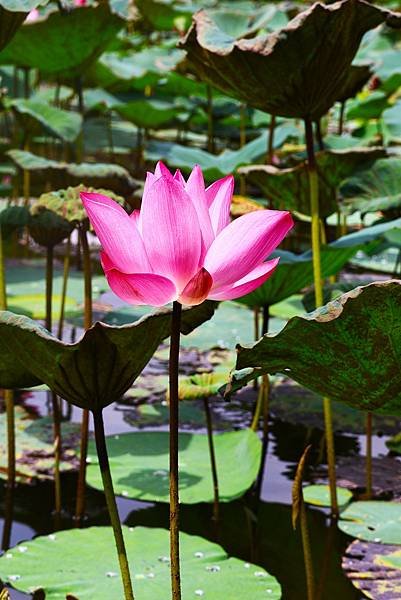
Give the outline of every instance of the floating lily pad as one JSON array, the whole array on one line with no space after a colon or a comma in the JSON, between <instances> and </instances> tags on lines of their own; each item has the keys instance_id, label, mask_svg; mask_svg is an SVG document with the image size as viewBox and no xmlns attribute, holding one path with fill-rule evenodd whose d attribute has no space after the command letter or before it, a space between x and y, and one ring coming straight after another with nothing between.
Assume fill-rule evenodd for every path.
<instances>
[{"instance_id":1,"label":"floating lily pad","mask_svg":"<svg viewBox=\"0 0 401 600\"><path fill-rule=\"evenodd\" d=\"M18 590L30 593L36 589L44 589L47 600L59 600L68 596L94 598L101 600L123 598L123 592L115 550L112 529L107 527L92 527L59 532L49 536L42 536L16 546L0 558L0 577ZM200 596L213 600L230 599L230 589L243 596L256 600L268 598L277 600L282 597L279 583L263 569L235 558L229 558L221 547L199 537L180 533L183 598L190 598ZM132 576L134 590L139 600L153 600L170 596L169 531L162 529L138 527L132 528L122 527Z\"/></svg>"},{"instance_id":2,"label":"floating lily pad","mask_svg":"<svg viewBox=\"0 0 401 600\"><path fill-rule=\"evenodd\" d=\"M169 502L169 496L169 434L165 432L135 432L108 437L107 444L115 492L120 495L146 501ZM249 489L256 478L259 468L261 453L261 443L256 433L247 429L240 431L215 434L214 442L219 480L220 500L225 502L241 496ZM181 433L179 441L180 449L179 461L180 465L180 501L185 504L204 502L213 502L213 487L207 436L203 434ZM102 484L94 442L89 445L90 464L88 465L87 478L89 485L101 490Z\"/></svg>"},{"instance_id":3,"label":"floating lily pad","mask_svg":"<svg viewBox=\"0 0 401 600\"><path fill-rule=\"evenodd\" d=\"M296 381L318 393L357 408L385 414L401 415L400 376L400 358L398 354L400 329L397 325L401 299L401 282L395 280L387 282L375 283L357 288L334 301L303 317L293 317L278 335L266 335L250 348L238 347L237 371L232 374L231 389L238 389L248 381L265 373L283 372Z\"/></svg>"},{"instance_id":4,"label":"floating lily pad","mask_svg":"<svg viewBox=\"0 0 401 600\"><path fill-rule=\"evenodd\" d=\"M53 423L51 417L45 417L34 419L22 408L16 405L15 410L16 436L16 464L17 480L25 483L35 479L52 479L54 470L54 452ZM62 422L62 448L60 468L63 472L77 469L79 463L77 454L80 437L80 425L75 423ZM6 479L7 475L7 453L5 444L0 444L0 478ZM6 440L6 413L0 413L0 436L1 440Z\"/></svg>"},{"instance_id":5,"label":"floating lily pad","mask_svg":"<svg viewBox=\"0 0 401 600\"><path fill-rule=\"evenodd\" d=\"M295 167L280 169L270 165L253 165L239 168L239 172L247 177L250 181L258 186L275 209L295 210L306 215L310 215L310 204L309 177L306 162ZM321 217L326 217L338 210L338 189L342 181L353 173L357 167L363 165L368 167L378 158L386 154L383 148L354 148L342 150L330 150L317 153L316 158L319 177L319 210Z\"/></svg>"},{"instance_id":6,"label":"floating lily pad","mask_svg":"<svg viewBox=\"0 0 401 600\"><path fill-rule=\"evenodd\" d=\"M160 403L153 403L139 405L136 410L137 414L134 419L131 419L128 413L127 418L134 427L146 427L153 426L168 425L169 421L169 407ZM182 428L205 427L205 418L204 411L191 403L182 403L180 406L180 427Z\"/></svg>"},{"instance_id":7,"label":"floating lily pad","mask_svg":"<svg viewBox=\"0 0 401 600\"><path fill-rule=\"evenodd\" d=\"M377 543L355 540L347 547L342 563L342 567L346 575L357 589L363 592L364 596L372 600L387 599L391 600L396 598L401 597L401 551L399 546L385 545Z\"/></svg>"},{"instance_id":8,"label":"floating lily pad","mask_svg":"<svg viewBox=\"0 0 401 600\"><path fill-rule=\"evenodd\" d=\"M342 512L339 524L340 529L345 533L349 535L366 541L384 544L394 544L401 545L401 503L381 501L362 501L352 503Z\"/></svg>"},{"instance_id":9,"label":"floating lily pad","mask_svg":"<svg viewBox=\"0 0 401 600\"><path fill-rule=\"evenodd\" d=\"M10 311L20 314L28 316L33 319L45 319L46 315L46 298L45 294L27 294L19 296L8 296L8 307ZM61 297L60 295L52 295L52 320L56 322L60 315ZM78 306L77 301L73 298L67 296L65 299L65 316L75 314Z\"/></svg>"},{"instance_id":10,"label":"floating lily pad","mask_svg":"<svg viewBox=\"0 0 401 600\"><path fill-rule=\"evenodd\" d=\"M314 485L310 485L303 487L303 496L306 503L321 507L330 508L331 504L330 493L330 489L328 485L316 484ZM337 487L336 490L338 504L340 509L344 508L351 500L353 496L349 490L343 488Z\"/></svg>"}]
</instances>

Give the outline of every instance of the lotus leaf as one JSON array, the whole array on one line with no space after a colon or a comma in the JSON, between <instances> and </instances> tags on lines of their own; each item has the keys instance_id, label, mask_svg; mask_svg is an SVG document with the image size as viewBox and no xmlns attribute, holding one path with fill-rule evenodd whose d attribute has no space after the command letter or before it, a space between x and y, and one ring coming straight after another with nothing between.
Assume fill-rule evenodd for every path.
<instances>
[{"instance_id":1,"label":"lotus leaf","mask_svg":"<svg viewBox=\"0 0 401 600\"><path fill-rule=\"evenodd\" d=\"M69 237L74 227L70 222L63 217L53 211L48 209L43 206L32 205L31 212L28 224L28 230L35 242L44 247L52 247L60 243L65 239Z\"/></svg>"},{"instance_id":2,"label":"lotus leaf","mask_svg":"<svg viewBox=\"0 0 401 600\"><path fill-rule=\"evenodd\" d=\"M396 502L380 501L360 501L352 503L342 512L339 524L340 529L346 534L366 541L375 542L383 544L394 544L401 545L401 504Z\"/></svg>"},{"instance_id":3,"label":"lotus leaf","mask_svg":"<svg viewBox=\"0 0 401 600\"><path fill-rule=\"evenodd\" d=\"M394 105L389 108L385 110L382 116L384 127L384 138L387 143L394 141L401 141L401 102L397 101Z\"/></svg>"},{"instance_id":4,"label":"lotus leaf","mask_svg":"<svg viewBox=\"0 0 401 600\"><path fill-rule=\"evenodd\" d=\"M385 414L401 415L400 375L399 338L401 330L398 326L401 295L401 282L395 280L359 287L308 315L292 318L278 335L266 335L251 347L238 346L237 370L232 375L231 390L241 387L248 381L265 373L283 372L296 381L318 393L357 408Z\"/></svg>"},{"instance_id":5,"label":"lotus leaf","mask_svg":"<svg viewBox=\"0 0 401 600\"><path fill-rule=\"evenodd\" d=\"M0 211L0 225L2 232L2 236L5 238L17 229L18 229L27 225L29 218L29 211L27 207L21 206L10 205Z\"/></svg>"},{"instance_id":6,"label":"lotus leaf","mask_svg":"<svg viewBox=\"0 0 401 600\"><path fill-rule=\"evenodd\" d=\"M77 113L70 111L60 109L42 101L18 98L11 101L10 105L19 116L25 120L28 118L41 125L52 134L67 142L71 142L75 141L81 131L82 123L82 117ZM27 129L29 129L29 124L25 123Z\"/></svg>"},{"instance_id":7,"label":"lotus leaf","mask_svg":"<svg viewBox=\"0 0 401 600\"><path fill-rule=\"evenodd\" d=\"M0 7L0 50L3 50L12 39L18 29L22 24L28 13L42 3L42 0L2 0Z\"/></svg>"},{"instance_id":8,"label":"lotus leaf","mask_svg":"<svg viewBox=\"0 0 401 600\"><path fill-rule=\"evenodd\" d=\"M137 100L115 105L113 108L121 117L133 123L138 127L155 129L170 125L176 118L180 116L183 111L182 107L173 105L171 103L159 100L147 99L143 100Z\"/></svg>"},{"instance_id":9,"label":"lotus leaf","mask_svg":"<svg viewBox=\"0 0 401 600\"><path fill-rule=\"evenodd\" d=\"M116 494L144 501L169 502L169 496L169 436L168 432L133 432L107 437L107 444L114 487ZM213 439L219 476L219 496L221 501L226 502L242 496L251 486L255 480L259 469L261 454L261 442L256 433L249 429L239 431L215 434ZM203 434L181 433L179 437L180 489L180 503L191 504L202 502L213 502L214 495L207 436ZM90 461L87 472L87 482L94 487L102 491L102 481L97 460L95 445L91 442L88 451Z\"/></svg>"},{"instance_id":10,"label":"lotus leaf","mask_svg":"<svg viewBox=\"0 0 401 600\"><path fill-rule=\"evenodd\" d=\"M95 411L107 406L121 397L142 371L163 339L170 335L171 310L165 309L152 314L149 314L133 324L119 327L113 327L98 322L88 329L80 341L74 344L68 344L59 340L36 322L27 317L16 315L6 311L0 312L0 346L2 357L0 368L0 386L4 388L28 387L40 383L45 383L53 391L74 405ZM213 302L206 302L201 305L183 311L182 333L187 333L212 316L215 306Z\"/></svg>"},{"instance_id":11,"label":"lotus leaf","mask_svg":"<svg viewBox=\"0 0 401 600\"><path fill-rule=\"evenodd\" d=\"M0 576L18 590L30 593L34 590L44 589L47 600L59 600L63 598L82 597L82 591L89 598L101 600L122 598L123 594L117 559L114 549L112 528L106 527L91 527L83 529L73 529L46 536L37 537L30 541L21 543L0 558ZM210 600L222 600L231 588L237 594L257 600L268 598L278 600L282 597L279 583L262 568L229 557L221 547L202 538L180 533L183 595L188 598L204 595ZM169 597L170 589L169 541L169 532L164 529L139 527L131 528L123 526L123 532L136 593L141 600L155 600Z\"/></svg>"},{"instance_id":12,"label":"lotus leaf","mask_svg":"<svg viewBox=\"0 0 401 600\"><path fill-rule=\"evenodd\" d=\"M346 82L341 92L337 98L337 100L344 103L347 99L352 98L362 89L371 78L373 74L372 66L370 64L366 65L360 64L362 65L351 65Z\"/></svg>"},{"instance_id":13,"label":"lotus leaf","mask_svg":"<svg viewBox=\"0 0 401 600\"><path fill-rule=\"evenodd\" d=\"M323 507L330 508L331 504L330 495L330 490L328 485L314 484L316 485L310 485L303 487L303 497L305 502L312 505ZM337 487L336 491L338 503L341 509L345 507L352 499L352 492L344 488Z\"/></svg>"},{"instance_id":14,"label":"lotus leaf","mask_svg":"<svg viewBox=\"0 0 401 600\"><path fill-rule=\"evenodd\" d=\"M239 168L238 172L246 176L249 180L260 188L275 209L295 210L303 214L310 215L310 197L308 172L306 162L294 167L282 169L269 165L253 165ZM359 165L369 166L376 159L385 154L384 148L355 148L343 150L329 150L318 153L316 157L319 177L319 210L321 217L327 217L338 210L338 204L337 200L338 188L343 179L351 175Z\"/></svg>"},{"instance_id":15,"label":"lotus leaf","mask_svg":"<svg viewBox=\"0 0 401 600\"><path fill-rule=\"evenodd\" d=\"M401 16L374 6L362 0L343 0L328 5L316 3L298 15L285 27L274 33L250 39L235 40L218 28L205 11L198 12L193 19L193 25L180 46L187 51L188 62L201 78L227 93L254 107L279 116L317 120L328 111L337 99L339 90L346 87L350 66L365 32L385 22L394 27L401 26Z\"/></svg>"},{"instance_id":16,"label":"lotus leaf","mask_svg":"<svg viewBox=\"0 0 401 600\"><path fill-rule=\"evenodd\" d=\"M16 34L10 45L0 53L0 63L30 68L38 68L43 74L61 77L65 79L75 78L86 70L90 64L94 62L107 46L122 26L124 21L111 12L107 4L103 3L98 6L81 7L63 14L57 10L49 14L47 18L38 20L24 25Z\"/></svg>"},{"instance_id":17,"label":"lotus leaf","mask_svg":"<svg viewBox=\"0 0 401 600\"><path fill-rule=\"evenodd\" d=\"M348 120L357 119L364 120L375 119L379 119L384 111L390 106L386 95L383 91L375 90L367 95L352 101L346 113L346 117Z\"/></svg>"}]
</instances>

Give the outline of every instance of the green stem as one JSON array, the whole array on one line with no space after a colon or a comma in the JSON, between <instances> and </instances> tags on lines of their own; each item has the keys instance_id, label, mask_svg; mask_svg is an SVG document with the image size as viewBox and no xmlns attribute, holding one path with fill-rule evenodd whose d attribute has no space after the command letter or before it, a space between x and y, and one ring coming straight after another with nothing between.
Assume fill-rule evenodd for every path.
<instances>
[{"instance_id":1,"label":"green stem","mask_svg":"<svg viewBox=\"0 0 401 600\"><path fill-rule=\"evenodd\" d=\"M178 385L179 363L179 353L181 318L182 307L180 303L174 301L171 328L171 333L169 367L169 399L170 421L170 532L170 552L172 600L181 600L180 562L179 551L179 472L178 461L179 439L178 428L179 430L179 402Z\"/></svg>"},{"instance_id":2,"label":"green stem","mask_svg":"<svg viewBox=\"0 0 401 600\"><path fill-rule=\"evenodd\" d=\"M368 412L366 416L366 499L369 500L372 498L372 419L372 413Z\"/></svg>"},{"instance_id":3,"label":"green stem","mask_svg":"<svg viewBox=\"0 0 401 600\"><path fill-rule=\"evenodd\" d=\"M63 278L61 299L60 312L57 335L58 338L61 339L63 334L63 330L65 313L65 306L70 265L71 249L71 240L70 236L67 240L66 253L64 258L63 273Z\"/></svg>"},{"instance_id":4,"label":"green stem","mask_svg":"<svg viewBox=\"0 0 401 600\"><path fill-rule=\"evenodd\" d=\"M307 589L307 600L314 600L315 594L315 590L314 573L310 539L305 504L302 497L301 501L300 512L300 522L303 550Z\"/></svg>"},{"instance_id":5,"label":"green stem","mask_svg":"<svg viewBox=\"0 0 401 600\"><path fill-rule=\"evenodd\" d=\"M246 110L246 105L241 103L240 108L240 120L239 141L239 145L241 149L246 143L246 119L247 115ZM240 177L240 195L245 196L246 194L246 180L245 175L241 174Z\"/></svg>"},{"instance_id":6,"label":"green stem","mask_svg":"<svg viewBox=\"0 0 401 600\"><path fill-rule=\"evenodd\" d=\"M203 398L204 407L206 419L208 442L212 476L214 493L213 516L217 540L219 536L219 515L220 511L219 502L219 488L217 467L213 437L213 425L209 402L208 398Z\"/></svg>"},{"instance_id":7,"label":"green stem","mask_svg":"<svg viewBox=\"0 0 401 600\"><path fill-rule=\"evenodd\" d=\"M54 511L57 529L59 527L59 523L61 511L61 490L60 467L61 445L61 435L60 412L58 399L56 394L51 392L53 427L54 451L54 481L55 503L55 509ZM52 328L52 304L53 282L53 246L48 246L46 254L46 316L45 323L46 329L51 332Z\"/></svg>"},{"instance_id":8,"label":"green stem","mask_svg":"<svg viewBox=\"0 0 401 600\"><path fill-rule=\"evenodd\" d=\"M269 376L266 374L262 376L262 382L260 390L261 406L263 413L262 447L261 461L255 490L256 498L260 500L261 496L264 476L265 467L267 458L269 437L268 425L269 413L269 395L270 389Z\"/></svg>"},{"instance_id":9,"label":"green stem","mask_svg":"<svg viewBox=\"0 0 401 600\"><path fill-rule=\"evenodd\" d=\"M123 584L125 600L134 600L134 596L132 586L127 555L123 535L122 529L117 507L111 475L107 450L102 410L93 413L96 446L100 470L110 519L113 530Z\"/></svg>"},{"instance_id":10,"label":"green stem","mask_svg":"<svg viewBox=\"0 0 401 600\"><path fill-rule=\"evenodd\" d=\"M81 526L85 508L86 465L87 461L88 436L89 414L88 410L83 410L82 414L80 452L80 460L78 476L76 502L75 518L77 527ZM84 326L86 330L91 327L93 318L92 311L92 291L91 264L89 246L87 236L87 229L82 223L79 228L79 238L82 251L83 266L84 272Z\"/></svg>"},{"instance_id":11,"label":"green stem","mask_svg":"<svg viewBox=\"0 0 401 600\"><path fill-rule=\"evenodd\" d=\"M317 308L323 305L323 292L321 270L320 231L319 206L319 197L318 176L315 157L313 129L310 119L305 119L305 133L308 161L308 168L310 192L311 212L312 221L311 226L312 251L313 255L313 267L315 294L315 304ZM338 507L336 487L336 480L335 457L334 439L330 400L324 397L323 401L327 455L329 481L331 500L331 509L333 516L338 516Z\"/></svg>"},{"instance_id":12,"label":"green stem","mask_svg":"<svg viewBox=\"0 0 401 600\"><path fill-rule=\"evenodd\" d=\"M276 116L271 114L271 118L269 126L268 135L268 148L266 158L266 164L271 164L273 163L274 151L274 136L276 124Z\"/></svg>"},{"instance_id":13,"label":"green stem","mask_svg":"<svg viewBox=\"0 0 401 600\"><path fill-rule=\"evenodd\" d=\"M3 536L2 537L2 549L5 550L9 548L10 542L14 508L15 470L16 472L15 460L15 426L14 403L14 394L12 390L4 390L4 398L7 420L7 483L5 503ZM7 301L5 275L5 264L3 250L3 244L1 226L0 227L0 310L7 310Z\"/></svg>"},{"instance_id":14,"label":"green stem","mask_svg":"<svg viewBox=\"0 0 401 600\"><path fill-rule=\"evenodd\" d=\"M341 102L340 109L338 127L338 135L342 135L343 133L344 119L346 102L345 100Z\"/></svg>"}]
</instances>

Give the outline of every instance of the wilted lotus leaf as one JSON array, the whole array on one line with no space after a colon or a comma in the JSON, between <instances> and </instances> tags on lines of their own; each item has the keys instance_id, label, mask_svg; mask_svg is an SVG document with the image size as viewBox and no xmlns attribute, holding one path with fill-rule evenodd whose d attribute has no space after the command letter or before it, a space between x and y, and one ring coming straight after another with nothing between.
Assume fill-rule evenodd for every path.
<instances>
[{"instance_id":1,"label":"wilted lotus leaf","mask_svg":"<svg viewBox=\"0 0 401 600\"><path fill-rule=\"evenodd\" d=\"M248 213L253 212L257 210L263 210L264 207L259 203L251 199L251 198L239 195L234 195L232 199L230 210L231 216L234 218L239 217Z\"/></svg>"},{"instance_id":2,"label":"wilted lotus leaf","mask_svg":"<svg viewBox=\"0 0 401 600\"><path fill-rule=\"evenodd\" d=\"M18 229L27 225L29 218L29 211L27 207L23 206L10 205L0 211L0 224L2 235L4 238L11 234L14 231Z\"/></svg>"},{"instance_id":3,"label":"wilted lotus leaf","mask_svg":"<svg viewBox=\"0 0 401 600\"><path fill-rule=\"evenodd\" d=\"M216 372L196 374L186 377L180 378L179 385L179 396L180 400L190 400L206 398L216 395L222 386L227 380L228 376L228 372L221 372Z\"/></svg>"},{"instance_id":4,"label":"wilted lotus leaf","mask_svg":"<svg viewBox=\"0 0 401 600\"><path fill-rule=\"evenodd\" d=\"M342 567L345 574L355 587L363 593L363 597L372 599L370 600L401 597L401 549L399 545L383 544L379 542L368 542L360 540L355 540L348 547L345 552L342 562Z\"/></svg>"},{"instance_id":5,"label":"wilted lotus leaf","mask_svg":"<svg viewBox=\"0 0 401 600\"><path fill-rule=\"evenodd\" d=\"M74 405L92 410L98 410L119 399L139 375L163 339L169 336L171 323L171 309L165 309L150 314L129 325L118 327L109 326L98 322L88 329L80 341L74 344L68 344L59 340L33 320L6 311L0 312L0 350L2 358L0 365L0 387L10 389L44 383L56 393ZM215 303L207 302L200 305L183 311L182 333L188 333L213 315Z\"/></svg>"},{"instance_id":6,"label":"wilted lotus leaf","mask_svg":"<svg viewBox=\"0 0 401 600\"><path fill-rule=\"evenodd\" d=\"M78 113L61 109L39 100L31 99L17 98L8 103L22 122L24 130L32 132L35 125L39 124L53 135L67 142L71 142L75 141L81 130L82 124L82 116Z\"/></svg>"},{"instance_id":7,"label":"wilted lotus leaf","mask_svg":"<svg viewBox=\"0 0 401 600\"><path fill-rule=\"evenodd\" d=\"M394 415L401 415L401 329L399 325L401 313L401 282L394 280L365 286L357 288L334 301L305 316L292 318L278 335L266 335L251 347L238 346L237 370L232 375L231 389L242 387L246 382L265 373L282 372L301 384L322 395L360 409Z\"/></svg>"},{"instance_id":8,"label":"wilted lotus leaf","mask_svg":"<svg viewBox=\"0 0 401 600\"><path fill-rule=\"evenodd\" d=\"M363 88L373 75L372 65L368 64L366 65L352 65L349 69L346 81L340 93L336 99L341 102L345 102L347 99L352 98Z\"/></svg>"},{"instance_id":9,"label":"wilted lotus leaf","mask_svg":"<svg viewBox=\"0 0 401 600\"><path fill-rule=\"evenodd\" d=\"M38 197L43 191L45 181L49 182L52 189L66 188L70 186L77 186L85 182L86 186L108 189L125 197L129 196L137 186L135 181L124 167L116 164L94 163L82 163L78 164L61 162L44 158L22 150L11 150L7 153L19 168L32 172L32 192L38 191Z\"/></svg>"},{"instance_id":10,"label":"wilted lotus leaf","mask_svg":"<svg viewBox=\"0 0 401 600\"><path fill-rule=\"evenodd\" d=\"M299 292L307 286L312 285L313 281L313 271L312 252L308 251L300 255L285 251L276 251L268 258L280 257L280 261L277 266L273 276L251 293L244 296L236 301L251 307L260 306L271 306ZM337 274L349 259L354 256L360 246L356 245L340 248L329 245L321 248L321 271L324 278Z\"/></svg>"},{"instance_id":11,"label":"wilted lotus leaf","mask_svg":"<svg viewBox=\"0 0 401 600\"><path fill-rule=\"evenodd\" d=\"M30 11L37 7L41 2L41 0L2 0L0 6L0 50L2 50L11 40L20 26L23 22Z\"/></svg>"},{"instance_id":12,"label":"wilted lotus leaf","mask_svg":"<svg viewBox=\"0 0 401 600\"><path fill-rule=\"evenodd\" d=\"M28 23L21 27L8 47L0 53L0 64L10 64L21 67L34 68L47 75L53 75L64 79L73 78L84 72L90 64L94 62L121 28L124 21L111 12L106 2L95 6L82 7L72 10L67 13L56 10L50 13L47 18Z\"/></svg>"},{"instance_id":13,"label":"wilted lotus leaf","mask_svg":"<svg viewBox=\"0 0 401 600\"><path fill-rule=\"evenodd\" d=\"M64 219L71 223L81 222L87 219L87 215L80 198L80 191L94 192L100 194L105 195L122 204L124 203L124 199L120 196L109 190L101 189L95 189L81 184L81 185L42 194L35 202L32 206L32 210L38 210L44 208L55 213ZM0 219L1 221L1 212Z\"/></svg>"},{"instance_id":14,"label":"wilted lotus leaf","mask_svg":"<svg viewBox=\"0 0 401 600\"><path fill-rule=\"evenodd\" d=\"M180 46L188 52L188 61L201 78L227 93L254 107L273 114L286 117L318 119L327 112L338 98L338 92L346 86L349 74L349 68L365 32L385 22L394 27L401 27L401 15L374 6L363 0L344 0L328 5L317 3L297 16L284 28L276 32L251 39L235 40L218 28L205 11L200 11L195 15L193 25Z\"/></svg>"},{"instance_id":15,"label":"wilted lotus leaf","mask_svg":"<svg viewBox=\"0 0 401 600\"><path fill-rule=\"evenodd\" d=\"M280 169L271 165L253 165L239 168L238 172L245 175L249 180L260 188L275 209L295 211L310 216L310 199L308 171L306 162L295 167ZM385 155L385 150L381 148L357 148L344 150L330 150L317 153L316 158L319 177L319 212L321 217L327 217L338 210L337 194L340 183L361 165L368 166L377 158Z\"/></svg>"},{"instance_id":16,"label":"wilted lotus leaf","mask_svg":"<svg viewBox=\"0 0 401 600\"><path fill-rule=\"evenodd\" d=\"M364 213L382 211L401 208L401 158L392 157L390 158L377 160L373 165L356 173L344 181L340 189L341 196L345 199L341 209L345 212L350 213L358 210Z\"/></svg>"},{"instance_id":17,"label":"wilted lotus leaf","mask_svg":"<svg viewBox=\"0 0 401 600\"><path fill-rule=\"evenodd\" d=\"M51 210L48 209L43 206L38 206L34 205L31 209L31 212L28 224L29 233L36 243L44 247L52 247L60 243L70 235L74 227L69 221Z\"/></svg>"}]
</instances>

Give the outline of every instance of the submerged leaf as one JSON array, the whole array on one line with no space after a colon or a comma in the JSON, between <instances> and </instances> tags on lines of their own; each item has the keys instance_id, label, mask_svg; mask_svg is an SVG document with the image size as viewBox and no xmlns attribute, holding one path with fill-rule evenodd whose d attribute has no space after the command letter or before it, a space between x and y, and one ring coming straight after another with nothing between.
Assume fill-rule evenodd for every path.
<instances>
[{"instance_id":1,"label":"submerged leaf","mask_svg":"<svg viewBox=\"0 0 401 600\"><path fill-rule=\"evenodd\" d=\"M311 314L290 319L285 328L277 335L266 335L251 347L238 347L237 371L232 374L231 389L236 389L264 373L282 372L303 385L320 394L361 409L388 414L401 414L401 330L400 326L401 282L395 280L372 284L357 288Z\"/></svg>"},{"instance_id":2,"label":"submerged leaf","mask_svg":"<svg viewBox=\"0 0 401 600\"><path fill-rule=\"evenodd\" d=\"M42 382L63 398L77 406L95 411L104 407L119 399L131 385L141 372L161 342L170 335L171 309L165 309L149 314L132 324L119 327L113 327L98 322L86 331L80 342L68 344L59 340L36 322L28 318L5 311L0 312L0 347L2 358L0 365L0 387L7 388L28 387ZM205 302L200 305L183 311L182 333L188 333L213 315L215 303Z\"/></svg>"},{"instance_id":3,"label":"submerged leaf","mask_svg":"<svg viewBox=\"0 0 401 600\"><path fill-rule=\"evenodd\" d=\"M370 4L362 0L346 0L327 5L318 2L298 15L284 28L274 33L250 39L235 40L218 28L205 11L198 12L193 19L193 24L186 37L180 45L186 50L189 63L202 80L254 107L276 115L288 117L318 119L327 112L337 99L339 93L347 84L350 66L365 32L385 22L394 27L401 27L401 16Z\"/></svg>"}]
</instances>

